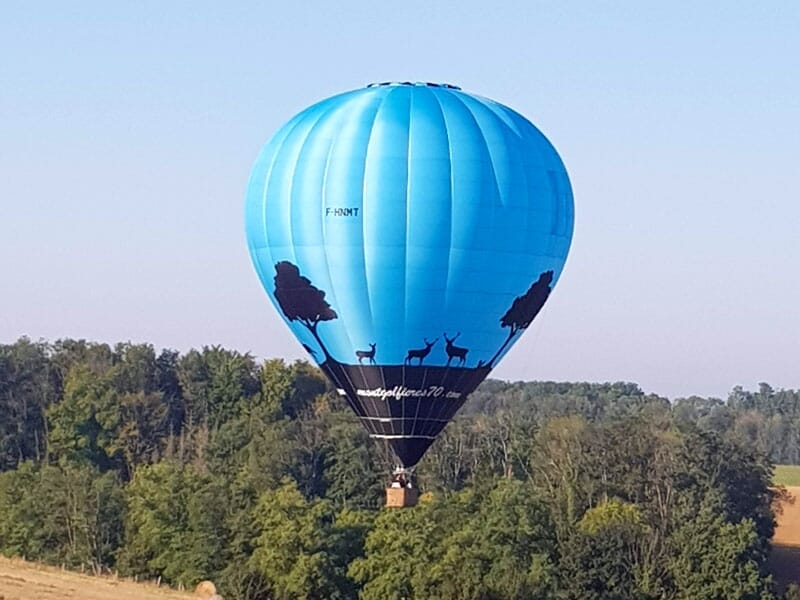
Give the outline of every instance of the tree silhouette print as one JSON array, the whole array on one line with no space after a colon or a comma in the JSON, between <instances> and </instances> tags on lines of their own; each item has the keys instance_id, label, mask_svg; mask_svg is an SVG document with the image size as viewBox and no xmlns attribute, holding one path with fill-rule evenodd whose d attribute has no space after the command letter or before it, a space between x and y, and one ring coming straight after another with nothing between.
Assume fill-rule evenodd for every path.
<instances>
[{"instance_id":1,"label":"tree silhouette print","mask_svg":"<svg viewBox=\"0 0 800 600\"><path fill-rule=\"evenodd\" d=\"M499 356L518 332L527 328L538 314L548 298L551 291L551 284L555 273L551 270L542 273L525 294L516 298L509 309L500 320L501 326L509 329L509 334L502 345L486 365L492 367Z\"/></svg>"},{"instance_id":2,"label":"tree silhouette print","mask_svg":"<svg viewBox=\"0 0 800 600\"><path fill-rule=\"evenodd\" d=\"M275 297L283 313L289 321L300 321L311 333L321 348L327 360L333 360L317 333L317 327L320 321L329 321L339 317L325 299L325 292L313 286L308 278L302 276L297 266L287 261L282 261L275 264L276 274L274 279L275 287Z\"/></svg>"}]
</instances>

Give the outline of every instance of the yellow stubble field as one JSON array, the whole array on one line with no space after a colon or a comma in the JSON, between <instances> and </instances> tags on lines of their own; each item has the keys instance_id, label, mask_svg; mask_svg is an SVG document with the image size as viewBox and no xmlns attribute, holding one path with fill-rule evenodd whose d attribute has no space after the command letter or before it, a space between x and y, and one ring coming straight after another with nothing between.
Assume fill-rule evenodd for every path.
<instances>
[{"instance_id":1,"label":"yellow stubble field","mask_svg":"<svg viewBox=\"0 0 800 600\"><path fill-rule=\"evenodd\" d=\"M110 577L94 577L15 559L0 557L0 600L182 600L197 599L192 594L173 590L147 583L135 583Z\"/></svg>"},{"instance_id":2,"label":"yellow stubble field","mask_svg":"<svg viewBox=\"0 0 800 600\"><path fill-rule=\"evenodd\" d=\"M769 565L778 589L782 591L790 583L800 584L800 486L784 486L788 497L775 505L776 528L773 539Z\"/></svg>"}]
</instances>

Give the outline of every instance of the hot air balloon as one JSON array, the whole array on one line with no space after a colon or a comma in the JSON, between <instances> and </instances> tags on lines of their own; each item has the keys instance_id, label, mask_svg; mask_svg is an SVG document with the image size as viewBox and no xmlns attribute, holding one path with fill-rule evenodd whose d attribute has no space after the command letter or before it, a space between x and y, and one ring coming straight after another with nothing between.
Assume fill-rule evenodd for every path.
<instances>
[{"instance_id":1,"label":"hot air balloon","mask_svg":"<svg viewBox=\"0 0 800 600\"><path fill-rule=\"evenodd\" d=\"M376 84L328 98L300 112L274 134L258 156L247 187L245 217L249 251L258 276L280 315L374 438L386 440L397 460L396 480L409 480L414 466L474 390L533 321L548 298L564 266L573 233L573 197L566 170L554 147L534 125L510 108L451 85L407 82Z\"/></svg>"}]
</instances>

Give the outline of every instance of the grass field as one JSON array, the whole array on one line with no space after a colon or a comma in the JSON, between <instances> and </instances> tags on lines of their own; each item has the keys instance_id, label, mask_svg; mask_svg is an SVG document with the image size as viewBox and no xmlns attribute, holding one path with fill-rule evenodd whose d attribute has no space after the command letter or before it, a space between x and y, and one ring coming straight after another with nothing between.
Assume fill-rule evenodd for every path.
<instances>
[{"instance_id":1,"label":"grass field","mask_svg":"<svg viewBox=\"0 0 800 600\"><path fill-rule=\"evenodd\" d=\"M800 465L776 465L773 480L774 485L783 486L800 486Z\"/></svg>"},{"instance_id":2,"label":"grass field","mask_svg":"<svg viewBox=\"0 0 800 600\"><path fill-rule=\"evenodd\" d=\"M135 583L111 578L83 575L20 560L0 557L0 600L183 600L196 599L192 594L179 592L150 584Z\"/></svg>"}]
</instances>

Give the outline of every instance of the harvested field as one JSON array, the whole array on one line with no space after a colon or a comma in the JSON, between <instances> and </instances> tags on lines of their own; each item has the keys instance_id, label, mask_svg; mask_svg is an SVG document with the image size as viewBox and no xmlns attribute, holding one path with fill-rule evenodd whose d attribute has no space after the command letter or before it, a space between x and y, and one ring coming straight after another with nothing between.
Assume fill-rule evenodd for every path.
<instances>
[{"instance_id":1,"label":"harvested field","mask_svg":"<svg viewBox=\"0 0 800 600\"><path fill-rule=\"evenodd\" d=\"M776 507L776 519L777 523L770 560L770 568L778 588L781 592L790 583L800 584L800 486L785 486L790 498Z\"/></svg>"},{"instance_id":2,"label":"harvested field","mask_svg":"<svg viewBox=\"0 0 800 600\"><path fill-rule=\"evenodd\" d=\"M106 577L93 577L20 560L0 557L0 600L183 600L196 599L191 593L179 592L151 584L137 583Z\"/></svg>"}]
</instances>

